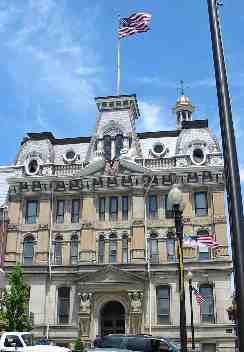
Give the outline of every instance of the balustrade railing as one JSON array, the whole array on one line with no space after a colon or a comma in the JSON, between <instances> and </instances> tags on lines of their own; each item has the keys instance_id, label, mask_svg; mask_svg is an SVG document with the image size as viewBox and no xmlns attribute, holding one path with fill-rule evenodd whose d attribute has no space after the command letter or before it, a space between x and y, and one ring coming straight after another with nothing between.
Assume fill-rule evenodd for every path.
<instances>
[{"instance_id":1,"label":"balustrade railing","mask_svg":"<svg viewBox=\"0 0 244 352\"><path fill-rule=\"evenodd\" d=\"M183 168L192 166L191 159L189 155L179 155L169 158L156 159L150 158L152 159L147 158L135 159L136 163L144 167L151 169L160 169ZM72 176L79 175L80 173L88 164L87 162L83 162L79 164L52 164L54 163L40 165L40 170L38 175L45 176L55 176L59 177ZM206 156L206 164L214 166L222 166L223 162L222 157L220 153L214 153ZM15 176L26 176L25 168L22 164L21 166L15 166Z\"/></svg>"}]
</instances>

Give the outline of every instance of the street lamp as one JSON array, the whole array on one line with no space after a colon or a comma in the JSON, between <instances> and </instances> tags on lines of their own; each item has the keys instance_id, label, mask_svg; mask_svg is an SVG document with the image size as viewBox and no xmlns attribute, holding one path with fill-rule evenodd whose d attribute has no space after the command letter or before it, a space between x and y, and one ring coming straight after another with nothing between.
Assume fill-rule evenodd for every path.
<instances>
[{"instance_id":1,"label":"street lamp","mask_svg":"<svg viewBox=\"0 0 244 352\"><path fill-rule=\"evenodd\" d=\"M183 245L183 227L182 214L184 209L183 194L181 190L175 184L170 191L168 197L169 207L172 208L175 221L175 228L177 244L178 267L179 275L179 282L180 304L180 328L181 352L187 352L187 337L186 320L185 299L184 276L184 268Z\"/></svg>"},{"instance_id":2,"label":"street lamp","mask_svg":"<svg viewBox=\"0 0 244 352\"><path fill-rule=\"evenodd\" d=\"M191 318L191 326L192 344L192 351L195 351L195 340L194 325L193 308L193 303L192 294L193 290L192 283L192 279L193 275L192 272L188 272L187 277L189 285L189 294L190 300Z\"/></svg>"}]
</instances>

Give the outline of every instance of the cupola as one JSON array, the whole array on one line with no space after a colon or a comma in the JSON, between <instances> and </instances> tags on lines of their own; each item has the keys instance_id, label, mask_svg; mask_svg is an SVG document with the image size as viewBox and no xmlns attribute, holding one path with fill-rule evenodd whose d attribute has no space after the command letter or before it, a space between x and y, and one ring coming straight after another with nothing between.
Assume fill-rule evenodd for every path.
<instances>
[{"instance_id":1,"label":"cupola","mask_svg":"<svg viewBox=\"0 0 244 352\"><path fill-rule=\"evenodd\" d=\"M177 129L181 129L182 127L182 122L185 121L192 121L192 114L195 110L195 108L188 97L183 94L181 94L181 95L178 99L175 106L173 108L173 112L177 113L176 114L176 123Z\"/></svg>"}]
</instances>

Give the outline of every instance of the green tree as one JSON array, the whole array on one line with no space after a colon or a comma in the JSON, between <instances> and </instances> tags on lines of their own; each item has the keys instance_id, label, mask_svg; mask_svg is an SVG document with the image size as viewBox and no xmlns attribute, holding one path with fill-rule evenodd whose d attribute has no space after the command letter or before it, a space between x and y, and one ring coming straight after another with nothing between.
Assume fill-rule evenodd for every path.
<instances>
[{"instance_id":1,"label":"green tree","mask_svg":"<svg viewBox=\"0 0 244 352\"><path fill-rule=\"evenodd\" d=\"M0 319L4 322L4 326L6 331L28 331L32 329L31 324L28 315L28 305L27 307L28 297L29 293L28 288L24 281L23 272L20 266L18 265L14 267L14 268L9 278L8 288L4 290L2 298L0 314Z\"/></svg>"},{"instance_id":2,"label":"green tree","mask_svg":"<svg viewBox=\"0 0 244 352\"><path fill-rule=\"evenodd\" d=\"M75 341L75 343L74 348L75 352L82 352L84 351L84 347L83 343L80 338L77 338Z\"/></svg>"}]
</instances>

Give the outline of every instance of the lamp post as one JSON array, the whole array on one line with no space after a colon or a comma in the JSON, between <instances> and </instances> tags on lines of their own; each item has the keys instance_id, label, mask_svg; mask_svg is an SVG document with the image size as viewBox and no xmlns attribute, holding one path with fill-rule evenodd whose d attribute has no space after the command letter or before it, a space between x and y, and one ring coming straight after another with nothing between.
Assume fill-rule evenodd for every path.
<instances>
[{"instance_id":1,"label":"lamp post","mask_svg":"<svg viewBox=\"0 0 244 352\"><path fill-rule=\"evenodd\" d=\"M193 292L192 282L192 278L193 276L192 272L188 272L187 276L189 285L189 294L190 300L191 318L191 326L192 344L192 351L195 351L195 338L194 323L193 306L192 292Z\"/></svg>"},{"instance_id":2,"label":"lamp post","mask_svg":"<svg viewBox=\"0 0 244 352\"><path fill-rule=\"evenodd\" d=\"M218 100L220 123L222 139L227 196L231 239L234 267L234 278L236 291L236 301L237 307L236 311L237 325L237 331L239 342L239 347L240 351L244 351L244 262L244 240L243 231L244 227L243 216L243 210L239 171L234 130L228 84L220 26L220 21L218 13L218 6L221 2L217 0L207 0L208 6L210 28L212 44L213 56Z\"/></svg>"},{"instance_id":3,"label":"lamp post","mask_svg":"<svg viewBox=\"0 0 244 352\"><path fill-rule=\"evenodd\" d=\"M170 191L168 196L168 200L170 207L173 211L175 222L175 228L177 243L178 268L179 274L179 282L180 304L180 330L181 352L187 352L187 336L186 321L185 298L184 275L184 269L183 246L183 227L182 214L184 209L183 194L181 190L175 185L174 185Z\"/></svg>"}]
</instances>

